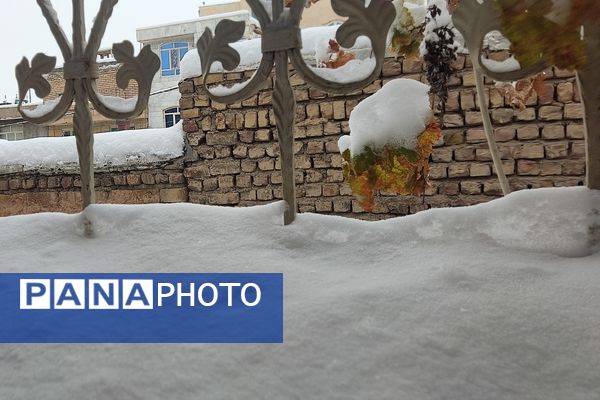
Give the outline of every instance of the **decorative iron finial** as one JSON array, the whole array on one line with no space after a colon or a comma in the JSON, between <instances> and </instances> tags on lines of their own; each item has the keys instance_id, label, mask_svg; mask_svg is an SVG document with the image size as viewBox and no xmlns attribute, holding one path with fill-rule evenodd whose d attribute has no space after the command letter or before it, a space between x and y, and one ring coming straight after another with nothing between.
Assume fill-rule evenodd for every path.
<instances>
[{"instance_id":1,"label":"decorative iron finial","mask_svg":"<svg viewBox=\"0 0 600 400\"><path fill-rule=\"evenodd\" d=\"M117 86L124 90L132 79L138 83L138 97L131 99L109 99L96 91L96 81L98 77L97 54L109 19L118 0L103 0L93 25L87 44L84 13L84 0L73 0L73 38L71 44L60 25L57 14L50 0L36 0L45 18L65 60L63 69L65 85L62 95L54 101L50 101L38 110L26 110L22 108L27 92L32 88L39 98L49 96L51 89L50 85L43 75L51 72L56 64L56 58L40 53L34 56L30 64L26 57L16 66L16 75L19 87L19 110L24 119L35 124L46 124L59 120L69 109L75 100L74 128L81 172L81 181L82 205L84 209L95 202L93 158L93 122L88 100L99 113L110 119L126 119L140 115L146 107L150 93L152 79L160 67L160 60L148 47L144 47L138 56L134 56L134 46L128 41L113 45L113 53L116 60L122 64L116 75ZM87 234L92 233L89 224L85 226Z\"/></svg>"}]
</instances>

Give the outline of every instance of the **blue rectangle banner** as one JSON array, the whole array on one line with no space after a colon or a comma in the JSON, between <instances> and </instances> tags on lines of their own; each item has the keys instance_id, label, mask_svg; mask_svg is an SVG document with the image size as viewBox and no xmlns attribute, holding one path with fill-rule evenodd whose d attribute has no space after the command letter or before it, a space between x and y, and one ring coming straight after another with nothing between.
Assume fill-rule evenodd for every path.
<instances>
[{"instance_id":1,"label":"blue rectangle banner","mask_svg":"<svg viewBox=\"0 0 600 400\"><path fill-rule=\"evenodd\" d=\"M32 273L28 274L0 273L0 343L255 343L283 343L283 274L254 274L250 273L230 274L208 273L148 274L141 273L129 274Z\"/></svg>"}]
</instances>

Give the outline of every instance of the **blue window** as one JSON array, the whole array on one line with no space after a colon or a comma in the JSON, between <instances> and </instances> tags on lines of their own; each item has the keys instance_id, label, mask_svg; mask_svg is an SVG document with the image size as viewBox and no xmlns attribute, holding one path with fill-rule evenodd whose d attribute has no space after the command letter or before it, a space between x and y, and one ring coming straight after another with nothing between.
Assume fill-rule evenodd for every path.
<instances>
[{"instance_id":1,"label":"blue window","mask_svg":"<svg viewBox=\"0 0 600 400\"><path fill-rule=\"evenodd\" d=\"M180 74L180 61L188 51L190 46L189 43L183 42L177 42L161 45L160 50L161 56L161 60L162 76L176 76Z\"/></svg>"},{"instance_id":2,"label":"blue window","mask_svg":"<svg viewBox=\"0 0 600 400\"><path fill-rule=\"evenodd\" d=\"M165 126L167 127L171 127L178 123L180 120L180 110L178 107L174 107L165 110L164 113Z\"/></svg>"}]
</instances>

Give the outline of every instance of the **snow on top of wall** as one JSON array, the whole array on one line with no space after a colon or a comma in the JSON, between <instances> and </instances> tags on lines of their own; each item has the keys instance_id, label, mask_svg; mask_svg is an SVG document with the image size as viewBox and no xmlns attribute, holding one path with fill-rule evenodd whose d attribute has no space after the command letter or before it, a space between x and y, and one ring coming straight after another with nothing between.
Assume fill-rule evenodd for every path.
<instances>
[{"instance_id":1,"label":"snow on top of wall","mask_svg":"<svg viewBox=\"0 0 600 400\"><path fill-rule=\"evenodd\" d=\"M518 60L512 56L507 59L503 61L498 61L491 59L481 57L481 63L492 72L500 73L516 71L521 69L521 66Z\"/></svg>"},{"instance_id":2,"label":"snow on top of wall","mask_svg":"<svg viewBox=\"0 0 600 400\"><path fill-rule=\"evenodd\" d=\"M302 29L302 40L303 44L302 53L306 59L314 58L321 48L324 40L334 39L339 26L325 26L323 27L315 27ZM241 61L238 69L250 69L259 65L262 57L261 38L246 40L236 42L230 45L240 54ZM201 76L202 74L202 69L198 51L195 48L187 53L181 61L181 80ZM369 50L371 47L370 41L367 37L361 36L350 50ZM211 72L225 72L220 62L215 62L211 68Z\"/></svg>"},{"instance_id":3,"label":"snow on top of wall","mask_svg":"<svg viewBox=\"0 0 600 400\"><path fill-rule=\"evenodd\" d=\"M293 225L282 227L283 203L247 208L215 207L189 204L131 206L94 204L85 213L97 232L93 239L84 239L80 228L82 215L45 214L0 218L0 243L5 243L2 254L3 272L175 272L283 272L285 281L285 343L281 345L122 346L40 346L2 345L0 351L3 398L50 399L115 398L115 390L149 400L164 392L174 399L190 398L189 393L203 393L205 398L300 399L533 399L556 400L597 398L600 376L598 313L600 306L600 253L580 258L564 258L554 254L583 255L589 225L598 221L600 194L583 188L552 188L518 192L486 204L463 208L430 210L412 216L377 222L367 222L332 216L301 214Z\"/></svg>"},{"instance_id":4,"label":"snow on top of wall","mask_svg":"<svg viewBox=\"0 0 600 400\"><path fill-rule=\"evenodd\" d=\"M62 100L62 95L54 99L46 101L40 104L33 108L22 108L22 111L25 116L29 118L39 118L45 115L51 111Z\"/></svg>"},{"instance_id":5,"label":"snow on top of wall","mask_svg":"<svg viewBox=\"0 0 600 400\"><path fill-rule=\"evenodd\" d=\"M417 138L424 130L431 115L430 103L428 94L429 86L415 80L401 78L392 80L385 84L380 90L357 105L350 116L349 125L351 133L349 139L344 139L343 144L346 148L349 140L352 155L360 154L366 145L376 150L387 144L392 144L414 150L417 142Z\"/></svg>"},{"instance_id":6,"label":"snow on top of wall","mask_svg":"<svg viewBox=\"0 0 600 400\"><path fill-rule=\"evenodd\" d=\"M321 68L311 67L312 71L319 76L330 81L342 84L360 81L370 76L376 65L376 60L372 58L366 59L354 59L342 66L334 69L330 68Z\"/></svg>"},{"instance_id":7,"label":"snow on top of wall","mask_svg":"<svg viewBox=\"0 0 600 400\"><path fill-rule=\"evenodd\" d=\"M181 123L171 128L119 131L114 132L100 133L94 135L94 156L96 168L144 165L166 161L183 156L184 136ZM47 137L16 141L0 142L0 171L27 171L41 169L51 169L77 167L78 159L75 137Z\"/></svg>"},{"instance_id":8,"label":"snow on top of wall","mask_svg":"<svg viewBox=\"0 0 600 400\"><path fill-rule=\"evenodd\" d=\"M99 100L104 106L113 110L117 112L124 113L130 113L134 111L138 100L137 96L129 98L125 98L112 96L106 96L101 94L97 94Z\"/></svg>"},{"instance_id":9,"label":"snow on top of wall","mask_svg":"<svg viewBox=\"0 0 600 400\"><path fill-rule=\"evenodd\" d=\"M327 49L329 39L335 39L336 32L340 25L332 26L313 27L302 29L302 38L303 44L302 53L305 59L318 61L322 59ZM244 70L256 68L262 59L261 37L253 39L239 41L230 45L240 53L241 60L237 70ZM180 62L182 80L202 76L202 68L197 49L191 49ZM510 48L510 43L497 32L490 32L484 40L485 47L494 50L504 50ZM423 1L406 1L403 5L409 9L418 24L423 22L428 8ZM447 10L445 0L430 0L429 5L436 4L443 10L442 15L430 24L430 29L447 23L452 24L450 16ZM366 36L361 36L350 50L368 55L371 48L370 40ZM464 46L464 39L458 30L454 29L458 53L469 53ZM220 62L214 62L211 68L211 73L226 72Z\"/></svg>"},{"instance_id":10,"label":"snow on top of wall","mask_svg":"<svg viewBox=\"0 0 600 400\"><path fill-rule=\"evenodd\" d=\"M124 98L112 96L106 96L98 93L97 95L99 99L105 106L110 108L117 112L126 113L134 112L138 97ZM57 98L43 102L31 108L22 108L23 114L29 118L39 118L45 115L57 106L61 100L62 96L57 97Z\"/></svg>"}]
</instances>

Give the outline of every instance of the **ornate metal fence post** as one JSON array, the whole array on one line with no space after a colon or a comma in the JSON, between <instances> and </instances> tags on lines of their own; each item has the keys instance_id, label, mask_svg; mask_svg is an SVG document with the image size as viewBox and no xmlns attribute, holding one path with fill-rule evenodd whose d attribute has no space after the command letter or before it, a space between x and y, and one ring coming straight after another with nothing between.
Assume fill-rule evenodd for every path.
<instances>
[{"instance_id":1,"label":"ornate metal fence post","mask_svg":"<svg viewBox=\"0 0 600 400\"><path fill-rule=\"evenodd\" d=\"M222 21L217 25L214 37L208 28L198 42L197 46L202 65L205 88L212 100L222 103L233 103L247 98L257 93L270 77L271 70L276 65L273 104L279 140L283 182L283 196L288 206L284 218L285 225L290 224L294 221L296 213L294 162L294 128L296 103L289 79L288 59L299 74L310 84L325 91L338 94L353 92L371 83L380 73L386 48L387 33L395 17L395 8L389 0L371 0L369 6L365 8L365 0L331 0L332 6L337 14L349 19L339 27L336 35L337 41L344 47L352 47L359 36L367 36L371 41L376 63L371 75L357 81L344 84L325 79L304 62L301 54L302 44L301 31L299 27L306 0L293 0L289 8L284 7L283 0L272 0L272 19L259 0L247 0L262 27L262 60L254 76L247 82L243 83L237 92L220 96L212 93L207 86L207 79L212 63L221 62L225 70L233 70L240 64L240 56L229 44L242 38L244 30L244 22Z\"/></svg>"},{"instance_id":2,"label":"ornate metal fence post","mask_svg":"<svg viewBox=\"0 0 600 400\"><path fill-rule=\"evenodd\" d=\"M586 67L577 73L582 101L585 108L585 122L587 185L590 189L600 190L600 67L600 27L590 23L584 26L584 40L586 44L588 61ZM548 66L542 55L536 64L529 67L507 72L496 72L487 68L481 61L483 41L487 33L494 31L502 32L499 12L491 0L486 0L481 4L476 0L462 0L460 5L452 16L455 27L463 34L473 61L474 69L497 81L507 82L520 80L545 70ZM553 35L552 31L546 34Z\"/></svg>"},{"instance_id":3,"label":"ornate metal fence post","mask_svg":"<svg viewBox=\"0 0 600 400\"><path fill-rule=\"evenodd\" d=\"M50 0L36 0L59 47L65 61L63 70L65 82L63 94L54 101L48 102L38 110L22 110L23 101L29 89L34 89L37 96L41 98L48 96L51 89L50 85L43 75L52 71L56 64L56 58L40 53L34 56L31 65L25 57L16 68L16 75L19 86L19 110L25 120L37 124L51 123L62 117L70 108L73 101L75 101L74 127L81 173L82 208L95 203L93 155L93 122L88 100L98 112L110 119L127 119L141 114L147 106L152 79L160 67L160 59L147 47L143 48L139 55L135 58L133 45L127 41L113 45L113 53L117 61L123 64L117 73L117 85L124 90L132 79L138 83L138 96L130 101L118 98L109 98L96 93L96 79L98 78L97 53L109 19L118 0L103 0L95 20L87 44L84 13L84 0L72 0L73 8L73 39L71 44L60 25L57 15ZM85 229L87 236L92 234L91 222L85 220Z\"/></svg>"}]
</instances>

